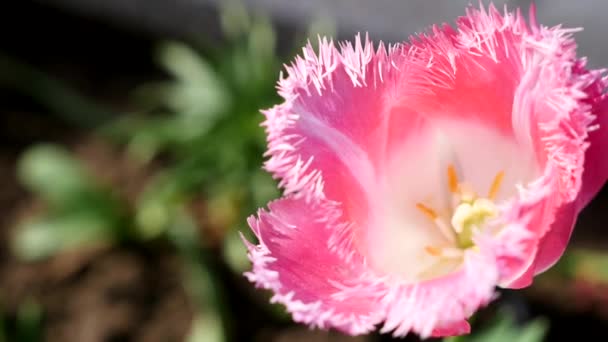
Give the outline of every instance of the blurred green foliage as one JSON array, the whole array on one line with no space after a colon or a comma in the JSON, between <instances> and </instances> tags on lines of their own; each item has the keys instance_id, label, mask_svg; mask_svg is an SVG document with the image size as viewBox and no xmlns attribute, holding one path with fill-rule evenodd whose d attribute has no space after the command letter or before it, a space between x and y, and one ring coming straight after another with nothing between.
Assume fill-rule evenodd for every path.
<instances>
[{"instance_id":1,"label":"blurred green foliage","mask_svg":"<svg viewBox=\"0 0 608 342\"><path fill-rule=\"evenodd\" d=\"M40 341L42 338L41 330L43 312L42 314L42 308L33 300L31 299L26 301L21 305L17 314L17 327L16 331L17 341L32 342Z\"/></svg>"},{"instance_id":2,"label":"blurred green foliage","mask_svg":"<svg viewBox=\"0 0 608 342\"><path fill-rule=\"evenodd\" d=\"M120 201L112 196L110 190L97 185L92 177L87 173L78 160L62 148L52 145L38 145L31 148L23 154L18 166L18 176L21 182L33 193L40 197L48 207L44 216L33 218L23 223L14 241L13 248L16 254L24 259L31 260L43 258L65 249L79 246L88 242L103 243L121 239L128 234L128 217L124 207Z\"/></svg>"},{"instance_id":3,"label":"blurred green foliage","mask_svg":"<svg viewBox=\"0 0 608 342\"><path fill-rule=\"evenodd\" d=\"M259 110L279 101L274 88L280 65L275 49L275 32L265 17L251 17L237 2L229 2L222 11L222 19L227 39L226 44L219 48L202 51L180 42L164 42L158 47L155 59L168 76L166 81L143 84L134 91L133 101L136 111L83 125L96 127L96 132L108 142L127 151L131 163L145 167L150 164L159 165L132 207L95 177L95 170L90 170L75 156L60 146L48 144L34 146L24 153L18 165L19 181L46 204L43 212L20 223L12 247L17 255L26 260L39 260L67 250L102 243L110 244L124 242L145 244L153 240L165 240L175 247L185 266L184 284L197 308L189 341L223 341L231 337L221 286L208 259L210 249L223 251L227 264L240 274L248 267L246 253L237 231L249 234L244 224L246 216L279 194L274 180L261 169L265 140L260 124L263 118ZM62 93L60 106L45 97L36 96L37 90L17 87L51 108L73 112L91 105L71 89L42 74L7 60L6 65L18 65L21 72L12 81L30 76ZM208 222L220 228L220 246L215 246L204 233L191 204L197 200L205 205L201 209ZM34 306L28 304L20 321L32 325L39 321L32 318ZM80 126L80 120L70 121Z\"/></svg>"},{"instance_id":4,"label":"blurred green foliage","mask_svg":"<svg viewBox=\"0 0 608 342\"><path fill-rule=\"evenodd\" d=\"M584 280L590 283L608 285L608 254L604 252L590 249L579 248L569 250L554 267L549 270L545 276L549 277L558 276L562 278L571 280L578 279Z\"/></svg>"},{"instance_id":5,"label":"blurred green foliage","mask_svg":"<svg viewBox=\"0 0 608 342\"><path fill-rule=\"evenodd\" d=\"M167 81L145 84L135 90L133 102L140 111L118 116L98 128L98 133L114 144L126 147L133 163L144 165L160 157L165 161L139 197L133 213L124 212L125 203L111 196L111 191L101 186L79 161L63 148L52 145L36 146L25 152L19 164L19 178L28 189L40 197L49 206L44 216L25 224L14 242L19 255L29 258L46 257L62 249L101 239L119 241L124 239L145 240L166 236L168 231L184 214L184 209L193 198L202 197L206 202L211 220L226 223L226 233L232 232L237 224L242 227L244 217L279 194L274 181L260 168L265 144L263 131L259 126L262 120L259 110L278 101L274 87L280 64L275 52L275 35L270 23L263 17L252 18L235 2L224 6L223 21L229 40L225 46L205 54L181 42L166 42L159 46L156 56L159 65L170 76Z\"/></svg>"},{"instance_id":6,"label":"blurred green foliage","mask_svg":"<svg viewBox=\"0 0 608 342\"><path fill-rule=\"evenodd\" d=\"M542 342L548 327L548 323L541 319L537 319L528 323L524 326L518 326L515 322L514 315L506 310L498 313L492 322L485 327L482 331L475 332L471 335L446 338L444 342Z\"/></svg>"},{"instance_id":7,"label":"blurred green foliage","mask_svg":"<svg viewBox=\"0 0 608 342\"><path fill-rule=\"evenodd\" d=\"M34 342L42 340L42 332L43 312L41 307L34 299L28 298L18 307L14 324L10 328L7 322L7 318L1 310L0 313L0 342L10 342L14 341L25 342Z\"/></svg>"}]
</instances>

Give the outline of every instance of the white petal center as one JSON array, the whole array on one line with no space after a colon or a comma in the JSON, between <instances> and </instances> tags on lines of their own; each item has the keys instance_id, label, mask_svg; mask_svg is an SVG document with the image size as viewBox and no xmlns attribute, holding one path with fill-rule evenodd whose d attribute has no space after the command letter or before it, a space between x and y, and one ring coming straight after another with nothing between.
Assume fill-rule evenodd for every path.
<instances>
[{"instance_id":1,"label":"white petal center","mask_svg":"<svg viewBox=\"0 0 608 342\"><path fill-rule=\"evenodd\" d=\"M407 281L416 282L445 275L457 269L462 263L463 254L473 247L472 237L475 230L483 229L485 224L499 215L498 203L516 194L516 184L525 184L535 178L539 172L532 151L519 145L513 137L505 137L479 125L448 122L443 122L407 141L404 145L393 151L379 173L371 200L373 216L367 236L367 256L374 268L388 274L398 275Z\"/></svg>"}]
</instances>

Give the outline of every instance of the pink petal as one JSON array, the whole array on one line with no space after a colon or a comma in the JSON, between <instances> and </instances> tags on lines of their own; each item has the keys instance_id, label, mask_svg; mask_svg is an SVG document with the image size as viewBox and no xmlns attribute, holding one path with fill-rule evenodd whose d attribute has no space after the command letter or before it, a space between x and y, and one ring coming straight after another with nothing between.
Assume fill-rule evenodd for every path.
<instances>
[{"instance_id":1,"label":"pink petal","mask_svg":"<svg viewBox=\"0 0 608 342\"><path fill-rule=\"evenodd\" d=\"M386 282L388 292L383 296L382 301L388 309L384 325L380 332L387 332L392 331L394 336L404 336L411 331L415 332L424 338L432 336L446 336L459 333L468 332L466 320L479 308L484 306L495 297L494 289L498 279L498 271L494 266L496 261L493 256L493 251L489 250L483 242L478 252L468 251L462 266L459 270L447 276L426 281L414 285Z\"/></svg>"},{"instance_id":2,"label":"pink petal","mask_svg":"<svg viewBox=\"0 0 608 342\"><path fill-rule=\"evenodd\" d=\"M582 188L578 197L577 204L580 209L586 206L589 202L600 190L604 185L608 177L608 159L606 155L605 149L608 144L608 98L602 97L601 102L594 106L593 112L596 116L596 120L592 123L598 127L589 133L589 147L586 152L582 184Z\"/></svg>"},{"instance_id":3,"label":"pink petal","mask_svg":"<svg viewBox=\"0 0 608 342\"><path fill-rule=\"evenodd\" d=\"M607 84L600 71L585 69L585 60L575 60L575 42L566 36L557 36L560 48L554 57L558 59L549 74L554 77L542 77L555 83L551 86L560 90L559 94L549 94L538 96L544 102L534 104L539 121L537 125L537 146L540 158L547 164L544 174L545 186L550 190L537 210L537 223L529 225L537 235L535 252L530 254L533 258L520 266L529 267L508 286L514 288L527 287L532 281L532 277L555 264L566 248L579 213L597 193L608 177L608 163L602 152L608 142L608 122L606 114L608 104L603 93ZM515 271L511 275L519 273Z\"/></svg>"},{"instance_id":4,"label":"pink petal","mask_svg":"<svg viewBox=\"0 0 608 342\"><path fill-rule=\"evenodd\" d=\"M452 324L445 327L436 328L432 333L432 337L440 337L453 336L469 334L471 329L470 324L466 321L461 321Z\"/></svg>"},{"instance_id":5,"label":"pink petal","mask_svg":"<svg viewBox=\"0 0 608 342\"><path fill-rule=\"evenodd\" d=\"M488 11L470 9L454 29L444 25L401 45L374 48L368 40L341 44L339 49L323 38L317 55L309 45L287 70L288 75L279 82L279 93L286 101L265 112L268 138L267 169L282 182L286 197L269 205L269 211L261 211L248 221L259 240L258 246L247 243L254 270L246 275L251 281L276 293L272 300L285 304L296 321L323 328L334 327L351 334L367 333L384 320L383 331L400 337L412 331L424 337L468 332L467 318L493 298L495 286L522 287L530 284L534 275L552 264L563 253L578 212L600 188L608 174L608 162L600 155L608 135L602 127L608 118L602 115L597 119L601 129L592 132L594 115L604 113L603 93L607 86L600 71L589 71L576 56L572 30L537 26L532 12L530 27L519 13L502 15L491 5ZM419 200L441 211L446 164L444 154L460 163L459 172L480 191L488 188L498 171L506 174L499 200L500 216L473 237L476 249L465 249L461 264L451 265L428 279L416 273L430 261L424 247L447 239L415 208Z\"/></svg>"},{"instance_id":6,"label":"pink petal","mask_svg":"<svg viewBox=\"0 0 608 342\"><path fill-rule=\"evenodd\" d=\"M602 99L600 103L594 106L593 112L597 117L593 124L598 125L596 130L590 132L588 140L590 145L585 154L585 161L583 175L582 186L577 200L563 205L555 215L555 220L550 229L550 233L546 234L540 242L538 251L533 269L535 273L541 273L555 264L564 252L571 236L578 214L597 193L605 183L608 176L608 161L603 150L608 144L608 112L608 100L602 97L597 97Z\"/></svg>"},{"instance_id":7,"label":"pink petal","mask_svg":"<svg viewBox=\"0 0 608 342\"><path fill-rule=\"evenodd\" d=\"M545 167L541 177L528 187L528 193L520 197L520 204L516 201L511 205L527 207L531 206L531 217L510 217L510 223L519 222L527 227L531 235L521 241L526 247L521 249L524 253L515 258L508 254L502 256L504 266L502 283L514 287L528 286L533 275L553 264L563 252L569 238L578 210L574 211L567 207L578 197L582 188L585 151L589 145L588 133L592 128L596 104L601 98L607 83L602 78L601 72L585 70L585 61L576 59L576 46L571 35L575 30L539 27L533 24L530 36L526 37L519 52L522 57L521 78L516 92L513 113L513 127L516 139L534 148L538 162ZM603 174L602 184L605 180L608 169L598 171ZM602 175L590 175L595 180ZM529 192L537 192L536 196L529 196ZM538 197L539 193L544 193L543 197Z\"/></svg>"},{"instance_id":8,"label":"pink petal","mask_svg":"<svg viewBox=\"0 0 608 342\"><path fill-rule=\"evenodd\" d=\"M258 247L248 243L249 256L253 264L253 270L246 274L249 280L264 288L272 290L275 294L271 301L284 304L293 316L294 320L321 328L334 327L351 334L359 334L371 331L380 320L381 308L373 301L375 293L372 286L357 291L357 296L341 297L342 288L348 287L359 280L362 273L361 266L344 264L342 260L327 247L331 232L327 227L333 225L336 218L337 209L326 203L306 203L302 198L296 199L292 197L279 200L269 204L269 211L260 211L257 218L250 218L249 223L260 242Z\"/></svg>"},{"instance_id":9,"label":"pink petal","mask_svg":"<svg viewBox=\"0 0 608 342\"><path fill-rule=\"evenodd\" d=\"M393 331L394 336L403 336L412 330L423 336L456 334L468 331L465 320L479 307L487 304L494 296L494 289L498 275L491 249L483 247L479 252L469 252L460 270L446 277L417 284L404 283L399 280L376 275L364 265L356 263L346 263L328 248L331 230L337 224L333 220L340 215L336 208L327 203L308 203L302 198L287 197L269 204L269 211L259 211L258 219L250 218L249 223L260 242L258 247L246 242L254 269L246 274L250 281L275 293L271 301L284 304L292 314L295 321L321 328L333 327L351 334L360 334L373 330L378 323L384 320L383 332Z\"/></svg>"},{"instance_id":10,"label":"pink petal","mask_svg":"<svg viewBox=\"0 0 608 342\"><path fill-rule=\"evenodd\" d=\"M320 39L318 56L310 45L303 49L303 57L298 57L291 66L286 67L289 76L279 81L279 92L285 99L284 103L264 112L266 119L265 124L268 135L268 154L270 158L266 163L266 169L282 180L279 185L285 189L285 194L293 194L311 199L336 201L351 220L364 224L367 219L368 207L366 190L375 173L369 150L376 140L370 130L381 125L381 117L372 114L382 110L382 98L377 96L375 84L380 85L380 69L377 63L387 55L382 47L376 52L369 41L362 42L358 38L354 46L347 42L339 51L330 40Z\"/></svg>"},{"instance_id":11,"label":"pink petal","mask_svg":"<svg viewBox=\"0 0 608 342\"><path fill-rule=\"evenodd\" d=\"M558 210L555 216L555 220L548 234L546 234L540 242L534 265L535 266L530 268L534 274L541 273L555 264L566 248L575 223L576 222L577 212L575 203L571 203L565 205Z\"/></svg>"}]
</instances>

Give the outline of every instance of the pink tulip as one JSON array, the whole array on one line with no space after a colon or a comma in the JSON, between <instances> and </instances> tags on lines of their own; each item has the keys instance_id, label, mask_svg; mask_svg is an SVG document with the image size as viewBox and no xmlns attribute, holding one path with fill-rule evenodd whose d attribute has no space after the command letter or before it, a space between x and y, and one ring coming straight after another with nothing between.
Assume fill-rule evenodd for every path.
<instances>
[{"instance_id":1,"label":"pink tulip","mask_svg":"<svg viewBox=\"0 0 608 342\"><path fill-rule=\"evenodd\" d=\"M248 221L260 244L246 242L254 269L245 275L258 286L274 291L272 301L284 304L295 320L321 329L335 328L352 335L368 333L381 323L380 331L402 337L412 331L423 337L464 334L471 330L466 320L478 309L496 297L496 287L517 288L528 286L534 276L550 267L563 254L579 212L601 188L608 176L608 159L602 154L608 141L608 103L604 94L608 81L601 70L587 70L584 59L576 58L575 29L537 25L533 7L527 24L520 12L502 14L491 5L488 10L470 8L455 26L435 26L427 33L411 38L409 43L375 47L366 39L338 44L320 38L317 54L309 44L287 69L287 76L279 81L278 89L285 102L264 112L268 144L266 169L279 179L285 194Z\"/></svg>"}]
</instances>

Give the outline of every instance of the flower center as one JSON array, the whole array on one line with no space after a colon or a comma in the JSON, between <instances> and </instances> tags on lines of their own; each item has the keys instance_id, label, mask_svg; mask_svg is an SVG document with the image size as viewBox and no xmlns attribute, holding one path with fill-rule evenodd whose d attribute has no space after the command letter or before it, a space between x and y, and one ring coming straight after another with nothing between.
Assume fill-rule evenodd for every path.
<instances>
[{"instance_id":1,"label":"flower center","mask_svg":"<svg viewBox=\"0 0 608 342\"><path fill-rule=\"evenodd\" d=\"M458 258L462 256L464 250L474 247L473 236L475 231L482 229L484 225L487 221L497 217L498 211L494 201L498 194L504 175L503 171L498 172L494 178L486 197L482 197L475 193L468 184L459 182L455 168L451 165L447 168L448 185L452 198L452 207L450 213L451 218L449 221L442 217L432 208L422 203L417 203L416 207L431 220L444 236L451 244L450 246L441 247L435 246L426 246L425 251L430 255L442 258Z\"/></svg>"}]
</instances>

